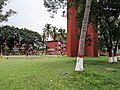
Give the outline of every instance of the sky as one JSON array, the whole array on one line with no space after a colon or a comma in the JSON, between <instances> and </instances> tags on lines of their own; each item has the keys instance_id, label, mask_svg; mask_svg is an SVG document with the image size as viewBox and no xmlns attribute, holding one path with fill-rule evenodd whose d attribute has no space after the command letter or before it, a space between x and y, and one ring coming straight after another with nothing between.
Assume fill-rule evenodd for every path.
<instances>
[{"instance_id":1,"label":"sky","mask_svg":"<svg viewBox=\"0 0 120 90\"><path fill-rule=\"evenodd\" d=\"M36 31L39 33L42 33L42 30L47 23L52 24L52 26L57 26L58 28L62 28L61 27L65 29L67 29L67 21L66 17L61 17L62 13L61 15L60 9L57 15L55 15L55 18L50 18L50 15L46 8L45 8L43 4L43 0L10 0L8 4L6 4L8 5L4 7L4 11L6 11L10 9L11 9L17 12L17 14L10 17L8 21L6 22L0 23L3 25L8 25L12 26L12 25L19 28L26 28L31 30Z\"/></svg>"}]
</instances>

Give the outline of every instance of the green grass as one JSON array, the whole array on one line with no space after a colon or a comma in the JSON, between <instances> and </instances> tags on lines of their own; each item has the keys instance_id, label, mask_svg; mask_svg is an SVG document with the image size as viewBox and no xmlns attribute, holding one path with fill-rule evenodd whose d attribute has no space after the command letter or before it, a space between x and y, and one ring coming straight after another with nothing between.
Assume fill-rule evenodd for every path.
<instances>
[{"instance_id":1,"label":"green grass","mask_svg":"<svg viewBox=\"0 0 120 90\"><path fill-rule=\"evenodd\" d=\"M7 59L4 56L1 60L0 58L0 90L120 90L120 62L111 64L108 63L107 58L108 57L91 58L93 57L86 57L84 62L84 66L85 70L82 72L75 72L74 69L76 61L76 58L63 56L64 57L61 56L57 58L53 56L36 56L28 57L20 56L18 57L11 57Z\"/></svg>"}]
</instances>

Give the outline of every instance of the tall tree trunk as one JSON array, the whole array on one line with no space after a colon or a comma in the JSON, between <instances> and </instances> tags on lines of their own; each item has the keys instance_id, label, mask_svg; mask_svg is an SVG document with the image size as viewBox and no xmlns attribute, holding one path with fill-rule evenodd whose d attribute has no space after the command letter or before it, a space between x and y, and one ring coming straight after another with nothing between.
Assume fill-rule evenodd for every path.
<instances>
[{"instance_id":1,"label":"tall tree trunk","mask_svg":"<svg viewBox=\"0 0 120 90\"><path fill-rule=\"evenodd\" d=\"M1 45L1 51L0 49L1 53L0 51L0 56L2 59L2 56L3 52L2 54L3 49L2 46L4 45Z\"/></svg>"},{"instance_id":2,"label":"tall tree trunk","mask_svg":"<svg viewBox=\"0 0 120 90\"><path fill-rule=\"evenodd\" d=\"M113 61L116 62L117 62L117 56L116 56L118 44L119 44L119 39L117 39L116 42L115 46L113 47L115 47L114 50Z\"/></svg>"},{"instance_id":3,"label":"tall tree trunk","mask_svg":"<svg viewBox=\"0 0 120 90\"><path fill-rule=\"evenodd\" d=\"M114 62L113 53L113 43L111 42L113 42L111 29L110 28L110 24L109 20L106 20L106 21L108 25L109 39L108 37L109 42L108 40L109 45L108 49L109 53L109 63L110 63Z\"/></svg>"},{"instance_id":4,"label":"tall tree trunk","mask_svg":"<svg viewBox=\"0 0 120 90\"><path fill-rule=\"evenodd\" d=\"M83 61L84 53L85 41L87 29L89 17L90 13L91 5L92 0L86 0L86 4L84 16L82 23L82 27L80 37L79 43L78 52L76 64L75 71L82 71L84 69L83 66Z\"/></svg>"},{"instance_id":5,"label":"tall tree trunk","mask_svg":"<svg viewBox=\"0 0 120 90\"><path fill-rule=\"evenodd\" d=\"M116 56L117 48L119 43L119 39L117 39L116 42L114 50L114 56Z\"/></svg>"}]
</instances>

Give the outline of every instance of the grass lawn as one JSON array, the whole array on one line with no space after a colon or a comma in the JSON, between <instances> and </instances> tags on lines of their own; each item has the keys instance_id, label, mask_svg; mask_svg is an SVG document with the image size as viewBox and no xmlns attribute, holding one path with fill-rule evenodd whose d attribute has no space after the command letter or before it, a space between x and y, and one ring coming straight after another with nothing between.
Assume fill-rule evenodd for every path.
<instances>
[{"instance_id":1,"label":"grass lawn","mask_svg":"<svg viewBox=\"0 0 120 90\"><path fill-rule=\"evenodd\" d=\"M86 57L84 62L84 66L85 70L83 72L79 72L79 73L74 71L75 64L76 62L76 58L63 56L57 57L59 58L52 56L32 56L28 57L22 56L14 57L14 56L7 59L4 56L1 60L0 58L0 90L120 90L120 62L111 64L108 63L107 58L108 57L102 57L96 58Z\"/></svg>"}]
</instances>

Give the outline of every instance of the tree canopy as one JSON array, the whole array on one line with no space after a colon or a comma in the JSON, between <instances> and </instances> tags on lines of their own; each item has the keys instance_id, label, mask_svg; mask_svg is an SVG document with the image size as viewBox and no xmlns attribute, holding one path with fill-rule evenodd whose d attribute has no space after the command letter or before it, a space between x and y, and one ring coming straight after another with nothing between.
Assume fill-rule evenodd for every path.
<instances>
[{"instance_id":1,"label":"tree canopy","mask_svg":"<svg viewBox=\"0 0 120 90\"><path fill-rule=\"evenodd\" d=\"M40 47L41 45L42 38L40 34L36 32L29 30L25 28L20 29L13 26L9 26L5 25L7 26L1 26L0 29L1 34L0 35L0 46L3 46L5 42L6 42L6 43L10 50L11 49L12 50L16 40L16 42L20 42L22 46L22 44L24 44L28 45L31 44L31 45L36 47Z\"/></svg>"}]
</instances>

